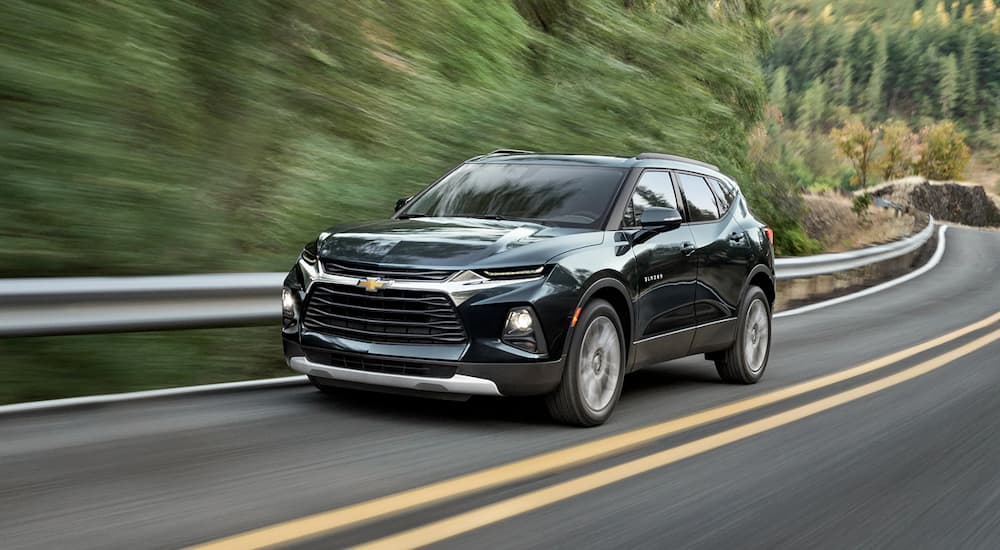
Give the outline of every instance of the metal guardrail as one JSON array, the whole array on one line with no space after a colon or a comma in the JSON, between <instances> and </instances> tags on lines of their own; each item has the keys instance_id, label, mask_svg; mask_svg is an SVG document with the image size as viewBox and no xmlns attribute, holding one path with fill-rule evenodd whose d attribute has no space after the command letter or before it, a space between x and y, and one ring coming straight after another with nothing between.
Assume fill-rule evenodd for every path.
<instances>
[{"instance_id":1,"label":"metal guardrail","mask_svg":"<svg viewBox=\"0 0 1000 550\"><path fill-rule=\"evenodd\" d=\"M908 237L888 243L846 252L799 257L777 258L775 264L776 278L782 280L810 277L855 269L899 257L919 249L932 237L934 230L934 218L928 215L928 223L924 229Z\"/></svg>"},{"instance_id":2,"label":"metal guardrail","mask_svg":"<svg viewBox=\"0 0 1000 550\"><path fill-rule=\"evenodd\" d=\"M243 273L235 274L123 277L0 279L0 336L60 335L187 328L230 327L277 322L280 316L279 289L286 273ZM792 258L776 259L776 275L779 280L813 276L849 270L898 257L913 251L926 243L933 233L933 218L926 228L918 233L902 240L849 252Z\"/></svg>"},{"instance_id":3,"label":"metal guardrail","mask_svg":"<svg viewBox=\"0 0 1000 550\"><path fill-rule=\"evenodd\" d=\"M286 273L228 274L122 277L0 279L0 336L56 335L188 328L241 326L275 322L280 318L280 288Z\"/></svg>"}]
</instances>

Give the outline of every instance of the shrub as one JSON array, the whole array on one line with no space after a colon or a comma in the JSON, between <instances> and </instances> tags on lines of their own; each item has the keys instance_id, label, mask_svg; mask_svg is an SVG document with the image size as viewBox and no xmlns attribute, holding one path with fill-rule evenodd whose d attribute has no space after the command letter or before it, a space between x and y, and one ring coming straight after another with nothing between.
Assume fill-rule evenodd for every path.
<instances>
[{"instance_id":1,"label":"shrub","mask_svg":"<svg viewBox=\"0 0 1000 550\"><path fill-rule=\"evenodd\" d=\"M922 152L916 166L920 174L932 180L953 180L961 177L970 157L969 147L965 143L965 134L959 131L954 121L942 121L924 127L921 131Z\"/></svg>"},{"instance_id":2,"label":"shrub","mask_svg":"<svg viewBox=\"0 0 1000 550\"><path fill-rule=\"evenodd\" d=\"M899 179L912 173L915 157L919 143L919 136L913 133L905 122L899 121L893 121L883 126L882 139L882 152L878 162L882 177L886 180Z\"/></svg>"}]
</instances>

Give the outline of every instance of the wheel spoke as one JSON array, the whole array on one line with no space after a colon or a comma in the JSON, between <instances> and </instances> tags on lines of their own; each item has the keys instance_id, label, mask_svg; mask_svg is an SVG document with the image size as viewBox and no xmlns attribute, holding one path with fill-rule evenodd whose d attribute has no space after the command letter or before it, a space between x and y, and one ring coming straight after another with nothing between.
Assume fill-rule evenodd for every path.
<instances>
[{"instance_id":1,"label":"wheel spoke","mask_svg":"<svg viewBox=\"0 0 1000 550\"><path fill-rule=\"evenodd\" d=\"M596 411L606 408L613 398L618 384L621 365L621 347L616 327L607 317L602 316L594 319L587 327L580 350L578 365L581 396L589 407Z\"/></svg>"}]
</instances>

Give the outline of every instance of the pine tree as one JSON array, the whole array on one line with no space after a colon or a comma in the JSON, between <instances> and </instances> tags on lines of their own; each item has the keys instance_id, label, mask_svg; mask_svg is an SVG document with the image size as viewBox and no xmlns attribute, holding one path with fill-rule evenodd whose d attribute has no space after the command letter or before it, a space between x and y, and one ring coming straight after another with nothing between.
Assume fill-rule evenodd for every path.
<instances>
[{"instance_id":1,"label":"pine tree","mask_svg":"<svg viewBox=\"0 0 1000 550\"><path fill-rule=\"evenodd\" d=\"M881 110L883 103L882 98L886 67L888 60L888 53L886 32L883 32L878 35L875 57L873 61L871 73L866 91L866 107L869 113L869 117L874 119Z\"/></svg>"},{"instance_id":2,"label":"pine tree","mask_svg":"<svg viewBox=\"0 0 1000 550\"><path fill-rule=\"evenodd\" d=\"M939 86L939 98L941 113L941 117L947 119L952 117L957 100L959 74L957 61L954 54L949 54L944 60L941 66L941 72Z\"/></svg>"},{"instance_id":3,"label":"pine tree","mask_svg":"<svg viewBox=\"0 0 1000 550\"><path fill-rule=\"evenodd\" d=\"M959 63L959 106L964 117L973 117L977 112L979 92L977 78L978 66L976 52L975 34L968 33L963 43Z\"/></svg>"},{"instance_id":4,"label":"pine tree","mask_svg":"<svg viewBox=\"0 0 1000 550\"><path fill-rule=\"evenodd\" d=\"M826 98L826 85L818 79L811 82L803 97L797 116L797 121L799 129L806 131L810 131L816 128L825 121L827 109Z\"/></svg>"},{"instance_id":5,"label":"pine tree","mask_svg":"<svg viewBox=\"0 0 1000 550\"><path fill-rule=\"evenodd\" d=\"M836 64L831 74L831 85L832 99L839 105L851 107L853 80L853 71L851 63L842 56L837 59Z\"/></svg>"}]
</instances>

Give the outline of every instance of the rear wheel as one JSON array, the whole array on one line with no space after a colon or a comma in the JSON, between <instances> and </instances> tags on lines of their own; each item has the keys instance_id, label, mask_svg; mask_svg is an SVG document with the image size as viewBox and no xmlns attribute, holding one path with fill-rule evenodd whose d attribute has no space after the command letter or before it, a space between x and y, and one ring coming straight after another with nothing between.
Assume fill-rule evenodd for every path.
<instances>
[{"instance_id":1,"label":"rear wheel","mask_svg":"<svg viewBox=\"0 0 1000 550\"><path fill-rule=\"evenodd\" d=\"M604 423L609 417L620 396L625 367L626 349L620 319L612 306L604 300L594 300L583 308L573 335L561 384L557 390L546 398L546 403L551 416L558 421L579 426L594 426Z\"/></svg>"},{"instance_id":2,"label":"rear wheel","mask_svg":"<svg viewBox=\"0 0 1000 550\"><path fill-rule=\"evenodd\" d=\"M769 302L763 290L755 286L750 286L740 305L740 314L737 324L737 336L733 345L715 358L716 368L722 380L729 383L754 384L762 377L769 358L772 315Z\"/></svg>"}]
</instances>

